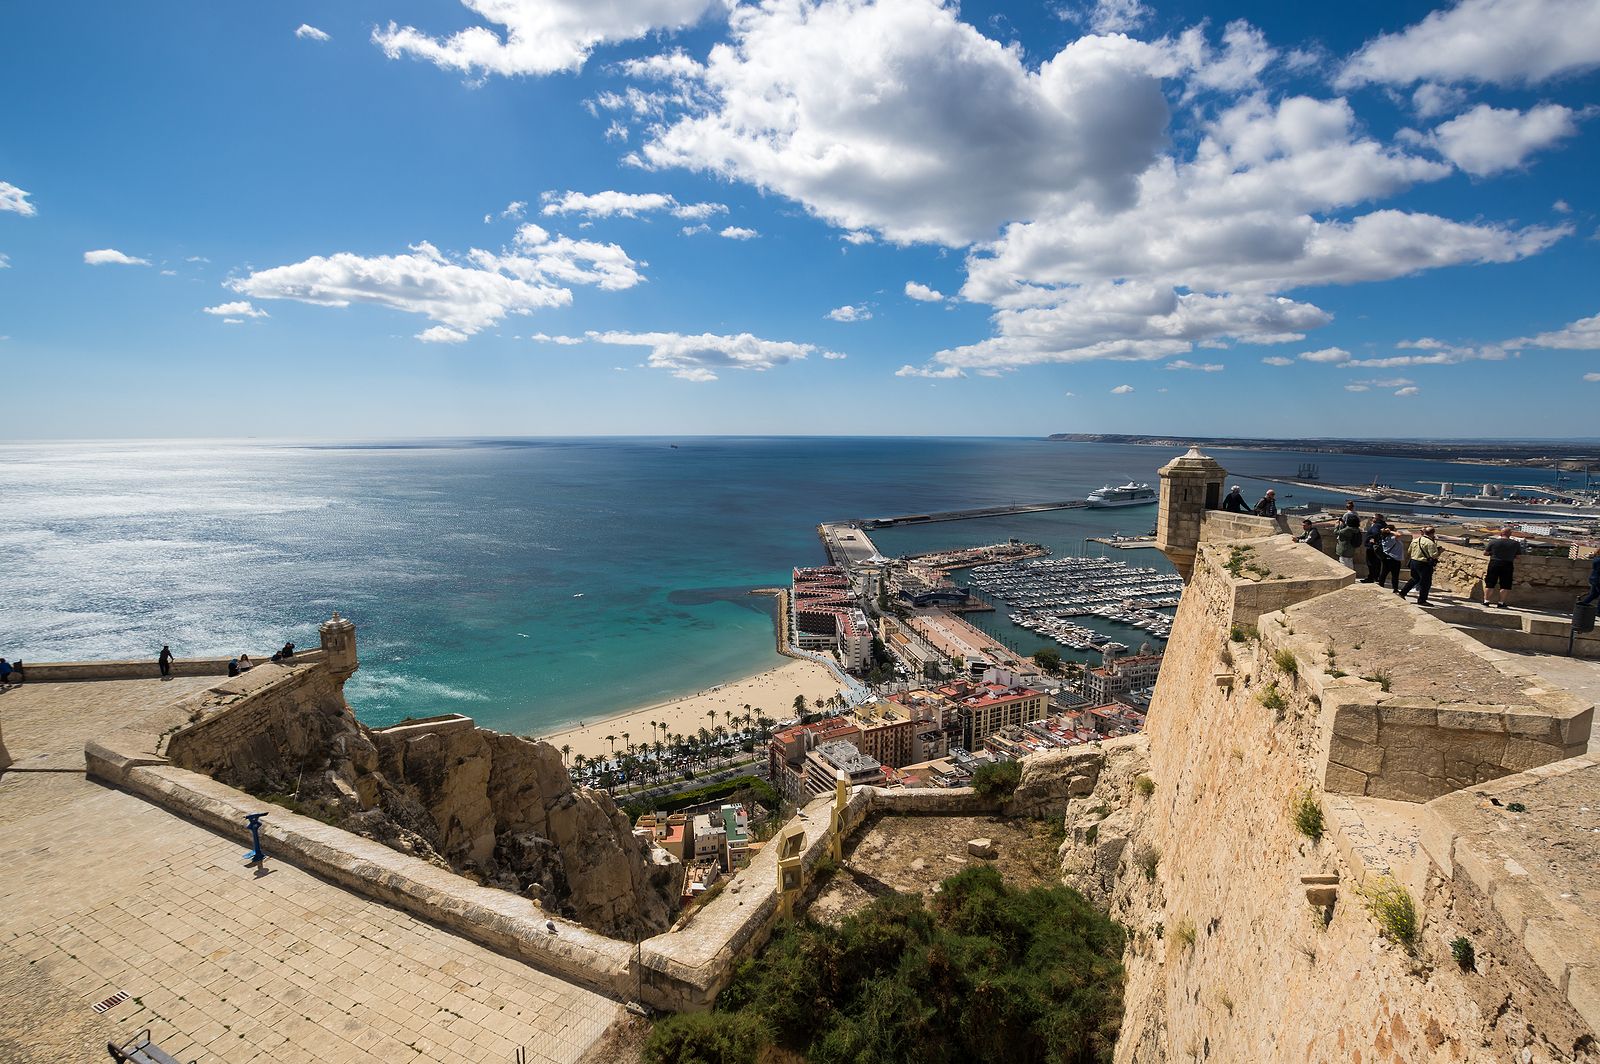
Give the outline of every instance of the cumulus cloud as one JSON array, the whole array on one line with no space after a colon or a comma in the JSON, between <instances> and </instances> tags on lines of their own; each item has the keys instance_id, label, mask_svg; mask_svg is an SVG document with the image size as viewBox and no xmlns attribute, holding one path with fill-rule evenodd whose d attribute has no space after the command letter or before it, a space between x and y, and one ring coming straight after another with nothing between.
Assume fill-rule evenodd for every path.
<instances>
[{"instance_id":1,"label":"cumulus cloud","mask_svg":"<svg viewBox=\"0 0 1600 1064\"><path fill-rule=\"evenodd\" d=\"M1176 359L1166 364L1165 369L1170 370L1189 370L1210 373L1225 371L1225 365L1216 363L1195 363L1182 359Z\"/></svg>"},{"instance_id":2,"label":"cumulus cloud","mask_svg":"<svg viewBox=\"0 0 1600 1064\"><path fill-rule=\"evenodd\" d=\"M1010 219L1035 216L1047 205L1089 197L1112 207L1127 203L1137 174L1147 166L1163 142L1168 112L1159 81L1147 68L1175 61L1126 38L1084 38L1034 69L1025 66L1020 51L1007 48L960 21L954 5L932 0L770 1L760 5L739 5L730 15L731 42L713 49L704 67L693 72L700 90L682 114L653 130L639 157L647 167L683 166L731 177L784 194L847 231L877 230L893 240L962 244L990 237Z\"/></svg>"},{"instance_id":3,"label":"cumulus cloud","mask_svg":"<svg viewBox=\"0 0 1600 1064\"><path fill-rule=\"evenodd\" d=\"M24 216L33 216L36 212L36 207L28 201L30 193L8 182L0 181L0 211L17 213Z\"/></svg>"},{"instance_id":4,"label":"cumulus cloud","mask_svg":"<svg viewBox=\"0 0 1600 1064\"><path fill-rule=\"evenodd\" d=\"M581 69L593 49L601 44L639 39L654 30L676 30L693 25L710 9L721 6L722 0L634 0L628 3L596 3L591 0L461 0L481 20L504 29L500 31L476 24L446 37L435 37L415 27L390 24L373 29L373 40L391 59L409 56L432 62L438 67L471 75L538 75Z\"/></svg>"},{"instance_id":5,"label":"cumulus cloud","mask_svg":"<svg viewBox=\"0 0 1600 1064\"><path fill-rule=\"evenodd\" d=\"M1576 321L1558 330L1541 333L1533 337L1510 341L1509 347L1528 346L1568 350L1600 350L1600 313Z\"/></svg>"},{"instance_id":6,"label":"cumulus cloud","mask_svg":"<svg viewBox=\"0 0 1600 1064\"><path fill-rule=\"evenodd\" d=\"M815 345L762 339L748 333L733 335L704 334L688 335L671 332L636 333L612 331L586 333L588 340L603 344L648 347L650 351L646 364L649 368L664 369L681 379L699 382L717 380L719 371L734 370L766 371L795 360L801 360L818 351Z\"/></svg>"},{"instance_id":7,"label":"cumulus cloud","mask_svg":"<svg viewBox=\"0 0 1600 1064\"><path fill-rule=\"evenodd\" d=\"M234 301L210 307L202 308L204 313L227 318L264 318L269 316L267 312L256 307L248 301Z\"/></svg>"},{"instance_id":8,"label":"cumulus cloud","mask_svg":"<svg viewBox=\"0 0 1600 1064\"><path fill-rule=\"evenodd\" d=\"M10 268L9 257L6 253L0 252L0 269Z\"/></svg>"},{"instance_id":9,"label":"cumulus cloud","mask_svg":"<svg viewBox=\"0 0 1600 1064\"><path fill-rule=\"evenodd\" d=\"M584 338L564 335L551 335L540 332L532 334L528 338L531 342L548 343L564 346L580 345L585 342Z\"/></svg>"},{"instance_id":10,"label":"cumulus cloud","mask_svg":"<svg viewBox=\"0 0 1600 1064\"><path fill-rule=\"evenodd\" d=\"M323 30L303 22L295 31L295 37L302 39L307 39L319 42L328 42L332 37Z\"/></svg>"},{"instance_id":11,"label":"cumulus cloud","mask_svg":"<svg viewBox=\"0 0 1600 1064\"><path fill-rule=\"evenodd\" d=\"M527 205L527 201L513 200L500 213L501 219L519 219L523 218Z\"/></svg>"},{"instance_id":12,"label":"cumulus cloud","mask_svg":"<svg viewBox=\"0 0 1600 1064\"><path fill-rule=\"evenodd\" d=\"M1348 351L1337 347L1331 347L1303 353L1298 356L1300 360L1314 363L1335 364L1348 362L1352 357Z\"/></svg>"},{"instance_id":13,"label":"cumulus cloud","mask_svg":"<svg viewBox=\"0 0 1600 1064\"><path fill-rule=\"evenodd\" d=\"M1465 172L1478 176L1487 176L1520 167L1528 156L1576 134L1580 113L1557 104L1543 104L1525 112L1481 105L1439 126L1424 140Z\"/></svg>"},{"instance_id":14,"label":"cumulus cloud","mask_svg":"<svg viewBox=\"0 0 1600 1064\"><path fill-rule=\"evenodd\" d=\"M91 265L130 265L147 266L151 264L147 259L130 256L116 249L99 249L85 252L83 258L85 263Z\"/></svg>"},{"instance_id":15,"label":"cumulus cloud","mask_svg":"<svg viewBox=\"0 0 1600 1064\"><path fill-rule=\"evenodd\" d=\"M848 356L844 353L829 351L824 351L822 357L827 360L845 360Z\"/></svg>"},{"instance_id":16,"label":"cumulus cloud","mask_svg":"<svg viewBox=\"0 0 1600 1064\"><path fill-rule=\"evenodd\" d=\"M941 302L947 298L944 294L929 286L913 281L907 281L904 287L905 295L914 300L925 302Z\"/></svg>"},{"instance_id":17,"label":"cumulus cloud","mask_svg":"<svg viewBox=\"0 0 1600 1064\"><path fill-rule=\"evenodd\" d=\"M1421 21L1397 33L1383 35L1365 44L1345 65L1335 83L1342 88L1373 82L1404 86L1418 81L1487 83L1501 85L1527 85L1600 67L1600 7L1591 0L1462 0L1451 8L1432 12Z\"/></svg>"},{"instance_id":18,"label":"cumulus cloud","mask_svg":"<svg viewBox=\"0 0 1600 1064\"><path fill-rule=\"evenodd\" d=\"M1420 388L1413 386L1406 386L1395 391L1394 395L1398 397L1412 397L1420 394Z\"/></svg>"},{"instance_id":19,"label":"cumulus cloud","mask_svg":"<svg viewBox=\"0 0 1600 1064\"><path fill-rule=\"evenodd\" d=\"M835 308L825 315L829 319L838 322L856 322L870 320L873 316L870 309L863 303L862 305L846 305Z\"/></svg>"},{"instance_id":20,"label":"cumulus cloud","mask_svg":"<svg viewBox=\"0 0 1600 1064\"><path fill-rule=\"evenodd\" d=\"M861 230L856 230L843 233L839 236L841 240L857 246L873 243L876 238L869 232Z\"/></svg>"},{"instance_id":21,"label":"cumulus cloud","mask_svg":"<svg viewBox=\"0 0 1600 1064\"><path fill-rule=\"evenodd\" d=\"M1057 9L1058 16L1085 25L1096 34L1124 33L1135 30L1149 21L1152 15L1150 8L1139 0L1095 0L1082 6L1064 6Z\"/></svg>"},{"instance_id":22,"label":"cumulus cloud","mask_svg":"<svg viewBox=\"0 0 1600 1064\"><path fill-rule=\"evenodd\" d=\"M562 193L551 191L543 193L541 213L546 216L574 214L589 218L619 217L632 218L654 212L667 212L680 219L698 221L718 213L725 213L728 209L725 204L708 202L681 204L671 195L659 193L627 193L609 190L593 193L583 193L570 190Z\"/></svg>"},{"instance_id":23,"label":"cumulus cloud","mask_svg":"<svg viewBox=\"0 0 1600 1064\"><path fill-rule=\"evenodd\" d=\"M724 238L738 240L749 240L759 237L759 232L750 228L734 226L728 226L719 231L719 236Z\"/></svg>"},{"instance_id":24,"label":"cumulus cloud","mask_svg":"<svg viewBox=\"0 0 1600 1064\"><path fill-rule=\"evenodd\" d=\"M1122 384L1111 389L1111 394L1116 395L1124 395L1133 393L1135 389L1130 385L1126 384Z\"/></svg>"},{"instance_id":25,"label":"cumulus cloud","mask_svg":"<svg viewBox=\"0 0 1600 1064\"><path fill-rule=\"evenodd\" d=\"M471 336L508 316L572 303L571 285L592 285L605 290L627 289L643 281L636 264L619 246L550 236L543 228L529 223L520 227L513 247L497 252L474 249L462 256L446 256L430 243L419 242L400 255L363 256L344 252L257 271L227 283L235 292L259 299L288 299L324 306L345 307L358 302L422 315L464 336ZM435 332L429 342L446 338Z\"/></svg>"},{"instance_id":26,"label":"cumulus cloud","mask_svg":"<svg viewBox=\"0 0 1600 1064\"><path fill-rule=\"evenodd\" d=\"M1281 356L1268 356L1261 359L1262 363L1270 366L1279 367L1293 366L1294 360L1290 358Z\"/></svg>"},{"instance_id":27,"label":"cumulus cloud","mask_svg":"<svg viewBox=\"0 0 1600 1064\"><path fill-rule=\"evenodd\" d=\"M1374 388L1383 389L1412 389L1408 394L1416 394L1413 381L1406 378L1388 378L1386 379L1369 379L1353 381L1345 386L1345 390L1353 392L1361 392L1368 391Z\"/></svg>"},{"instance_id":28,"label":"cumulus cloud","mask_svg":"<svg viewBox=\"0 0 1600 1064\"><path fill-rule=\"evenodd\" d=\"M965 373L958 366L947 366L939 368L904 365L894 373L899 377L909 377L939 379L952 379L964 377Z\"/></svg>"},{"instance_id":29,"label":"cumulus cloud","mask_svg":"<svg viewBox=\"0 0 1600 1064\"><path fill-rule=\"evenodd\" d=\"M416 334L415 339L425 343L436 343L457 344L465 342L469 338L468 334L445 326L440 325L428 328Z\"/></svg>"},{"instance_id":30,"label":"cumulus cloud","mask_svg":"<svg viewBox=\"0 0 1600 1064\"><path fill-rule=\"evenodd\" d=\"M1591 372L1583 374L1583 380L1590 382L1595 382L1600 381L1600 372Z\"/></svg>"},{"instance_id":31,"label":"cumulus cloud","mask_svg":"<svg viewBox=\"0 0 1600 1064\"><path fill-rule=\"evenodd\" d=\"M1458 110L1468 98L1467 90L1454 86L1447 86L1425 81L1413 93L1411 103L1418 116L1423 119L1429 119Z\"/></svg>"}]
</instances>

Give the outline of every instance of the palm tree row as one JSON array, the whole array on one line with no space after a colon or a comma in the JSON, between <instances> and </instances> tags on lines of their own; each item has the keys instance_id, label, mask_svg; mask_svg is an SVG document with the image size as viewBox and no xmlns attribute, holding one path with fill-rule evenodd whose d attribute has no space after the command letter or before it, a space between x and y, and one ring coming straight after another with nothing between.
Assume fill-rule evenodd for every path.
<instances>
[{"instance_id":1,"label":"palm tree row","mask_svg":"<svg viewBox=\"0 0 1600 1064\"><path fill-rule=\"evenodd\" d=\"M762 743L769 737L774 720L744 705L744 713L710 711L706 714L712 726L699 728L695 734L673 734L665 722L649 721L653 740L635 744L627 731L605 736L610 750L609 757L591 757L580 753L570 761L572 773L577 780L613 787L620 782L628 781L652 783L680 776L690 779L696 767L711 768L724 762L746 738ZM560 747L564 762L571 756L570 744ZM619 751L616 744L620 737L624 747ZM725 719L726 724L715 724L718 717Z\"/></svg>"}]
</instances>

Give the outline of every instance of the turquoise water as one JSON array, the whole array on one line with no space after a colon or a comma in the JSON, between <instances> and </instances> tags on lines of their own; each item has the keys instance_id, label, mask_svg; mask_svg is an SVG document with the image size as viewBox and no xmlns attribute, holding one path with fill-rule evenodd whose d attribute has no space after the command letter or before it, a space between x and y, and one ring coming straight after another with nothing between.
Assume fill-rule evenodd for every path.
<instances>
[{"instance_id":1,"label":"turquoise water","mask_svg":"<svg viewBox=\"0 0 1600 1064\"><path fill-rule=\"evenodd\" d=\"M1076 497L1127 477L1152 481L1168 449L1005 439L692 438L433 441L363 445L236 441L0 443L0 653L15 661L153 656L166 641L182 656L269 650L287 640L314 647L317 623L336 608L357 622L362 666L348 691L362 718L380 725L410 715L459 710L501 729L531 732L684 694L776 665L769 600L748 595L748 588L785 583L790 566L824 560L814 529L821 520ZM887 530L874 537L889 554L1022 537L1074 554L1087 536L1148 530L1155 507L1042 514ZM1506 473L1453 465L1320 455L1324 478L1402 484L1434 478L1507 480ZM1304 456L1263 452L1217 453L1254 495L1259 489L1241 474L1292 472ZM1038 640L998 614L977 621L1031 651ZM1127 553L1134 564L1162 564L1154 552ZM1519 483L1548 481L1549 473L1515 471Z\"/></svg>"}]
</instances>

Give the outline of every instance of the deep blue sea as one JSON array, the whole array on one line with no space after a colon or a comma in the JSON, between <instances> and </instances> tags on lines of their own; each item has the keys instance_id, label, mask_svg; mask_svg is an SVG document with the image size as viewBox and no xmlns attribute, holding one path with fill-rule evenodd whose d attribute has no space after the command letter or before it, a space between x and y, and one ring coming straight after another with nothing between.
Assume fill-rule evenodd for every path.
<instances>
[{"instance_id":1,"label":"deep blue sea","mask_svg":"<svg viewBox=\"0 0 1600 1064\"><path fill-rule=\"evenodd\" d=\"M460 440L372 444L230 441L0 443L0 656L28 661L154 656L165 641L181 656L268 651L288 640L315 647L317 623L336 608L357 623L362 666L347 691L362 718L375 724L441 711L467 712L488 726L528 733L689 693L776 665L769 600L748 595L748 588L785 583L790 566L824 561L814 527L823 520L1079 497L1106 483L1154 479L1170 449L1008 439L794 438ZM882 551L893 554L1021 537L1077 554L1086 537L1147 531L1155 521L1155 508L1072 511L894 529L873 534ZM1549 482L1545 471L1480 470L1453 464L1318 455L1324 479L1413 485L1432 479ZM1247 474L1293 473L1307 455L1216 451L1254 498L1261 489ZM1006 622L1003 612L974 620L1031 652L1038 638ZM1153 550L1120 553L1134 564L1165 565Z\"/></svg>"}]
</instances>

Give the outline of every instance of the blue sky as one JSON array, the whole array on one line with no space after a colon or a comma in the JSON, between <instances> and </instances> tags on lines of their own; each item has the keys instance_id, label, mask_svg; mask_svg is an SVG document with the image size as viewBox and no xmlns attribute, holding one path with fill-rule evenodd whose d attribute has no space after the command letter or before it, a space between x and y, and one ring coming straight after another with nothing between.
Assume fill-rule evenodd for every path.
<instances>
[{"instance_id":1,"label":"blue sky","mask_svg":"<svg viewBox=\"0 0 1600 1064\"><path fill-rule=\"evenodd\" d=\"M1372 436L1598 436L1600 401L1600 6L1589 0L1467 0L1455 5L1094 2L942 4L932 0L612 0L348 0L338 4L29 5L0 15L0 82L12 104L0 138L0 361L8 395L0 438L99 436L375 436L580 433L1035 434L1063 431Z\"/></svg>"}]
</instances>

